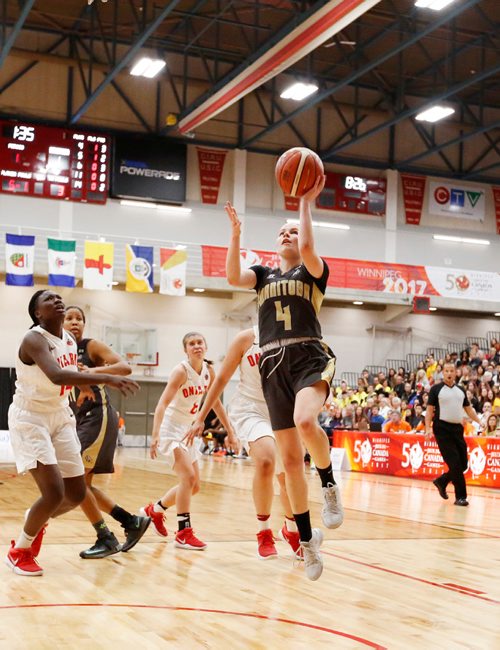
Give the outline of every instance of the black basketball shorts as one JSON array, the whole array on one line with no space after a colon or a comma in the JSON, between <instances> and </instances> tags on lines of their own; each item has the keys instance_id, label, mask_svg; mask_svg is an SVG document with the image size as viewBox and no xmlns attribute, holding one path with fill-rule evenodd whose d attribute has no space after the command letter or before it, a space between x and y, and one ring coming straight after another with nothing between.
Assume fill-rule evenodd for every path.
<instances>
[{"instance_id":1,"label":"black basketball shorts","mask_svg":"<svg viewBox=\"0 0 500 650\"><path fill-rule=\"evenodd\" d=\"M84 413L80 413L77 417L77 434L81 444L81 453L84 467L91 470L96 474L114 473L114 465L113 461L118 438L118 418L115 409L109 405L96 405Z\"/></svg>"},{"instance_id":2,"label":"black basketball shorts","mask_svg":"<svg viewBox=\"0 0 500 650\"><path fill-rule=\"evenodd\" d=\"M294 418L295 397L300 390L323 380L330 386L334 376L336 357L326 344L318 340L314 340L292 344L263 352L260 361L260 371L263 390L270 416L273 431L291 428L295 427ZM330 391L325 391L325 401L328 395Z\"/></svg>"}]
</instances>

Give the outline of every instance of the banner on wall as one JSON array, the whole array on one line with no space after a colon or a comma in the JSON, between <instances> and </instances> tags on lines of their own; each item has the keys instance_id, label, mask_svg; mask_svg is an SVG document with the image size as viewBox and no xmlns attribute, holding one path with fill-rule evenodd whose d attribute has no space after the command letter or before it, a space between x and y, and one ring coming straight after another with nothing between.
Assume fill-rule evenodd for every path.
<instances>
[{"instance_id":1,"label":"banner on wall","mask_svg":"<svg viewBox=\"0 0 500 650\"><path fill-rule=\"evenodd\" d=\"M183 250L160 248L160 287L159 291L161 294L175 296L185 296L186 290L187 251Z\"/></svg>"},{"instance_id":2,"label":"banner on wall","mask_svg":"<svg viewBox=\"0 0 500 650\"><path fill-rule=\"evenodd\" d=\"M207 204L217 204L218 196L227 151L208 149L197 147L202 203Z\"/></svg>"},{"instance_id":3,"label":"banner on wall","mask_svg":"<svg viewBox=\"0 0 500 650\"><path fill-rule=\"evenodd\" d=\"M497 234L500 234L500 187L492 187L493 198L494 200L494 205L496 220L496 226Z\"/></svg>"},{"instance_id":4,"label":"banner on wall","mask_svg":"<svg viewBox=\"0 0 500 650\"><path fill-rule=\"evenodd\" d=\"M153 281L153 247L127 244L126 247L126 291L131 292L152 293L154 288Z\"/></svg>"},{"instance_id":5,"label":"banner on wall","mask_svg":"<svg viewBox=\"0 0 500 650\"><path fill-rule=\"evenodd\" d=\"M475 186L471 185L463 186L459 182L453 183L448 183L429 181L428 207L429 213L436 215L454 217L480 221L484 221L485 211L485 190L480 186Z\"/></svg>"},{"instance_id":6,"label":"banner on wall","mask_svg":"<svg viewBox=\"0 0 500 650\"><path fill-rule=\"evenodd\" d=\"M75 287L76 250L76 240L64 240L48 238L48 283L50 286L65 287Z\"/></svg>"},{"instance_id":7,"label":"banner on wall","mask_svg":"<svg viewBox=\"0 0 500 650\"><path fill-rule=\"evenodd\" d=\"M444 472L446 467L434 437L429 438L419 434L399 434L369 433L353 431L334 431L334 446L344 448L352 471L386 474L429 480L433 480ZM468 466L465 476L468 484L500 488L500 437L466 437L468 457Z\"/></svg>"},{"instance_id":8,"label":"banner on wall","mask_svg":"<svg viewBox=\"0 0 500 650\"><path fill-rule=\"evenodd\" d=\"M85 241L84 254L83 283L83 288L94 290L112 290L113 274L114 244L109 242L105 242Z\"/></svg>"},{"instance_id":9,"label":"banner on wall","mask_svg":"<svg viewBox=\"0 0 500 650\"><path fill-rule=\"evenodd\" d=\"M34 268L34 249L35 237L22 235L8 234L7 232L5 249L6 255L6 284L14 286L33 286L34 282L33 270Z\"/></svg>"},{"instance_id":10,"label":"banner on wall","mask_svg":"<svg viewBox=\"0 0 500 650\"><path fill-rule=\"evenodd\" d=\"M323 257L330 270L328 282L329 287L396 294L435 296L498 302L500 294L500 273L454 269L442 267L413 266L407 265ZM210 277L225 277L225 264L227 248L221 247L202 246L202 261L203 275ZM248 267L254 264L261 264L272 268L279 266L279 256L273 252L257 250L242 251L242 263Z\"/></svg>"},{"instance_id":11,"label":"banner on wall","mask_svg":"<svg viewBox=\"0 0 500 650\"><path fill-rule=\"evenodd\" d=\"M419 225L420 223L423 205L426 182L426 178L422 176L418 176L406 174L401 174L406 223L414 225Z\"/></svg>"}]
</instances>

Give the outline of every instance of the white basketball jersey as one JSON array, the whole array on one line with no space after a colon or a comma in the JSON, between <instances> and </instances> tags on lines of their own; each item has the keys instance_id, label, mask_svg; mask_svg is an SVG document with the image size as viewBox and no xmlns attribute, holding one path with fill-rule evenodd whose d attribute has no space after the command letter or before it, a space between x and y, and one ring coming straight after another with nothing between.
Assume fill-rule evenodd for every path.
<instances>
[{"instance_id":1,"label":"white basketball jersey","mask_svg":"<svg viewBox=\"0 0 500 650\"><path fill-rule=\"evenodd\" d=\"M249 349L245 353L242 358L239 368L240 372L240 379L237 389L237 393L255 402L265 402L263 394L259 369L259 361L261 354L260 346L259 348L257 326L253 326L255 335L254 341Z\"/></svg>"},{"instance_id":2,"label":"white basketball jersey","mask_svg":"<svg viewBox=\"0 0 500 650\"><path fill-rule=\"evenodd\" d=\"M191 424L195 417L200 407L202 398L208 390L210 382L210 375L207 363L203 362L202 368L199 375L186 360L180 363L186 371L187 377L186 382L180 387L172 401L167 408L164 417L183 424Z\"/></svg>"},{"instance_id":3,"label":"white basketball jersey","mask_svg":"<svg viewBox=\"0 0 500 650\"><path fill-rule=\"evenodd\" d=\"M68 405L68 394L73 386L61 386L54 384L36 364L30 365L24 364L19 357L19 352L16 358L16 371L17 375L16 388L13 403L20 408L40 412L52 412ZM77 359L77 345L73 337L64 330L61 338L53 335L40 326L35 326L31 330L39 333L47 340L50 352L60 367L66 369L78 372Z\"/></svg>"}]
</instances>

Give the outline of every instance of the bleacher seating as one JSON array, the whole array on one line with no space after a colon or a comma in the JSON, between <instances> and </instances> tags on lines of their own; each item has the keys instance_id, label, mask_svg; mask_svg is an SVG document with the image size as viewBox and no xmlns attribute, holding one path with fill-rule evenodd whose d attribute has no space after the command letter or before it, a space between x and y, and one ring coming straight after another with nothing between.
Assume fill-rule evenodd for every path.
<instances>
[{"instance_id":1,"label":"bleacher seating","mask_svg":"<svg viewBox=\"0 0 500 650\"><path fill-rule=\"evenodd\" d=\"M357 386L357 381L360 375L360 373L354 372L342 372L341 375L342 380L346 381L348 385L348 386L353 387L353 388Z\"/></svg>"},{"instance_id":2,"label":"bleacher seating","mask_svg":"<svg viewBox=\"0 0 500 650\"><path fill-rule=\"evenodd\" d=\"M427 354L424 354L410 353L406 355L407 361L407 367L412 370L415 370L420 362L425 361L426 355Z\"/></svg>"},{"instance_id":3,"label":"bleacher seating","mask_svg":"<svg viewBox=\"0 0 500 650\"><path fill-rule=\"evenodd\" d=\"M464 343L449 342L447 345L447 352L450 353L455 352L458 354L468 346Z\"/></svg>"},{"instance_id":4,"label":"bleacher seating","mask_svg":"<svg viewBox=\"0 0 500 650\"><path fill-rule=\"evenodd\" d=\"M466 336L466 341L467 347L468 347L474 343L477 343L478 347L481 349L485 351L487 350L489 346L488 341L486 337L472 337L468 336L467 338Z\"/></svg>"},{"instance_id":5,"label":"bleacher seating","mask_svg":"<svg viewBox=\"0 0 500 650\"><path fill-rule=\"evenodd\" d=\"M448 351L444 348L436 347L429 347L427 350L427 354L431 355L433 356L435 360L444 359Z\"/></svg>"},{"instance_id":6,"label":"bleacher seating","mask_svg":"<svg viewBox=\"0 0 500 650\"><path fill-rule=\"evenodd\" d=\"M386 366L376 365L368 365L364 367L371 373L371 374L376 375L381 372L382 372L387 375L387 370Z\"/></svg>"},{"instance_id":7,"label":"bleacher seating","mask_svg":"<svg viewBox=\"0 0 500 650\"><path fill-rule=\"evenodd\" d=\"M405 359L387 359L386 362L387 368L393 368L396 370L401 367L402 367L407 371L408 371L408 367L407 360Z\"/></svg>"},{"instance_id":8,"label":"bleacher seating","mask_svg":"<svg viewBox=\"0 0 500 650\"><path fill-rule=\"evenodd\" d=\"M492 346L491 345L491 341L495 338L497 342L500 341L500 331L488 331L486 336L488 343L488 347Z\"/></svg>"}]
</instances>

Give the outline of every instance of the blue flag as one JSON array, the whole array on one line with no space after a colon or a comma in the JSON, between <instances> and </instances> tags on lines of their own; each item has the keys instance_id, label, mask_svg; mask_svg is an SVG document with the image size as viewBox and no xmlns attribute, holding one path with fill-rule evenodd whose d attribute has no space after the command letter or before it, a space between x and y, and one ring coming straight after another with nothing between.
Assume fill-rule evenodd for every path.
<instances>
[{"instance_id":1,"label":"blue flag","mask_svg":"<svg viewBox=\"0 0 500 650\"><path fill-rule=\"evenodd\" d=\"M6 234L6 284L17 286L33 286L34 282L33 272L34 266L34 247L35 237L10 234Z\"/></svg>"}]
</instances>

